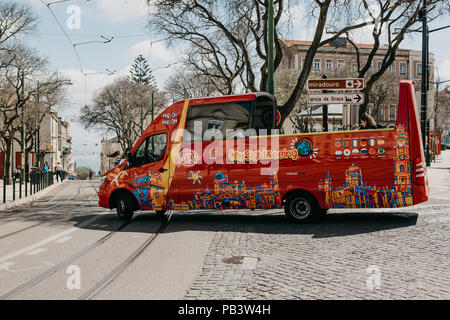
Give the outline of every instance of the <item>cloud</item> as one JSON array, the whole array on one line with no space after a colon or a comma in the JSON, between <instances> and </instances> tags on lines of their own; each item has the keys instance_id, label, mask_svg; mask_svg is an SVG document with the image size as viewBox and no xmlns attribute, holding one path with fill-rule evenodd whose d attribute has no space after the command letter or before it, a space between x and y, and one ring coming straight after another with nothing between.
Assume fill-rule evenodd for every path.
<instances>
[{"instance_id":1,"label":"cloud","mask_svg":"<svg viewBox=\"0 0 450 320\"><path fill-rule=\"evenodd\" d=\"M139 19L143 17L148 14L148 8L146 0L96 0L97 7L106 19L112 22L122 23L131 20Z\"/></svg>"}]
</instances>

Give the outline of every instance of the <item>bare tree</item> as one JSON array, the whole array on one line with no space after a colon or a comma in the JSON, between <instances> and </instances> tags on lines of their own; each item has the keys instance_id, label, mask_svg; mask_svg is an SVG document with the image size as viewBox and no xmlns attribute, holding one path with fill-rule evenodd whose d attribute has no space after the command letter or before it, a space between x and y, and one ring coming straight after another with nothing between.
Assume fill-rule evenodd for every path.
<instances>
[{"instance_id":1,"label":"bare tree","mask_svg":"<svg viewBox=\"0 0 450 320\"><path fill-rule=\"evenodd\" d=\"M27 34L35 30L37 23L37 18L33 12L28 4L20 4L14 1L3 1L0 4L0 46L4 45L7 41Z\"/></svg>"},{"instance_id":2,"label":"bare tree","mask_svg":"<svg viewBox=\"0 0 450 320\"><path fill-rule=\"evenodd\" d=\"M186 62L200 74L210 77L212 83L227 84L227 94L236 91L267 91L267 59L268 1L264 0L151 0L147 0L156 9L150 14L149 27L154 31L167 36L172 40L180 40L189 42L190 49ZM310 74L314 57L318 49L340 37L346 36L351 40L350 33L363 28L372 28L373 38L375 44L373 50L364 61L358 57L358 75L363 78L370 68L374 56L380 47L380 41L385 38L389 41L381 69L369 77L365 91L368 95L373 85L391 64L408 28L414 27L418 20L418 13L422 6L422 0L377 1L361 0L310 0L305 3L311 23L315 28L313 39L305 57L305 62L295 82L291 93L284 103L278 106L283 119L280 126L294 109L303 92L307 80ZM280 38L286 30L282 17L289 16L290 8L299 2L294 0L274 0L275 26L275 50L274 65L277 70L283 57ZM448 1L428 0L429 14L439 15L443 6L448 6ZM333 29L333 36L326 37L325 27ZM364 111L367 105L363 105L360 112Z\"/></svg>"},{"instance_id":3,"label":"bare tree","mask_svg":"<svg viewBox=\"0 0 450 320\"><path fill-rule=\"evenodd\" d=\"M33 99L36 95L47 96L53 96L53 100L46 100L50 107L59 101L55 96L56 92L60 92L64 84L62 78L57 74L48 74L45 68L47 64L46 59L41 57L33 50L22 45L18 45L15 52L4 51L1 56L12 61L8 66L0 70L0 138L1 148L5 155L5 162L4 166L5 172L9 172L10 166L11 150L14 139L20 142L19 134L23 122L26 127L35 111ZM28 132L27 142L31 144L33 139L30 137L35 133L35 129L32 130L30 125L26 131ZM24 115L24 120L22 123L22 111Z\"/></svg>"},{"instance_id":4,"label":"bare tree","mask_svg":"<svg viewBox=\"0 0 450 320\"><path fill-rule=\"evenodd\" d=\"M93 105L82 108L80 119L86 128L94 128L105 131L103 133L114 133L118 139L124 154L132 149L134 142L141 135L140 120L141 105L143 109L144 119L148 119L146 122L148 126L152 110L151 95L153 94L147 85L134 82L127 77L123 77L116 80L111 84L107 85L96 94L93 100ZM155 93L155 116L164 110L165 98L163 93L159 91Z\"/></svg>"},{"instance_id":5,"label":"bare tree","mask_svg":"<svg viewBox=\"0 0 450 320\"><path fill-rule=\"evenodd\" d=\"M394 74L386 73L376 81L373 85L371 90L369 94L369 98L371 106L377 122L379 121L380 107L381 109L384 105L395 104L398 102L399 88L398 84L400 80L399 76Z\"/></svg>"},{"instance_id":6,"label":"bare tree","mask_svg":"<svg viewBox=\"0 0 450 320\"><path fill-rule=\"evenodd\" d=\"M394 61L397 53L398 48L411 28L416 27L420 19L420 13L423 8L422 1L395 1L391 3L387 0L385 3L379 2L379 6L373 6L371 2L364 0L360 3L366 12L374 21L372 32L373 47L368 53L362 54L360 49L351 39L348 32L344 32L349 41L355 48L358 77L366 77L366 85L363 91L369 97L375 83L379 80ZM428 0L427 3L428 20L431 21L442 15L449 13L449 5L447 1L433 0ZM378 54L382 54L383 58L382 63L378 66L376 71L372 73L373 58ZM367 109L370 99L366 99L365 103L360 105L359 113L360 117ZM383 39L387 43L383 47L380 44Z\"/></svg>"},{"instance_id":7,"label":"bare tree","mask_svg":"<svg viewBox=\"0 0 450 320\"><path fill-rule=\"evenodd\" d=\"M179 68L171 75L169 77L166 81L164 89L167 97L173 101L181 100L185 99L205 97L213 95L219 95L226 91L226 86L223 86L221 91L217 89L217 83L212 83L209 77L204 75L197 75L192 71L185 68Z\"/></svg>"},{"instance_id":8,"label":"bare tree","mask_svg":"<svg viewBox=\"0 0 450 320\"><path fill-rule=\"evenodd\" d=\"M15 43L18 38L26 36L35 30L37 25L37 18L32 11L28 4L22 4L12 1L2 1L0 4L0 52L2 56L0 60L0 69L7 67L13 61L15 52L17 52L17 47Z\"/></svg>"}]
</instances>

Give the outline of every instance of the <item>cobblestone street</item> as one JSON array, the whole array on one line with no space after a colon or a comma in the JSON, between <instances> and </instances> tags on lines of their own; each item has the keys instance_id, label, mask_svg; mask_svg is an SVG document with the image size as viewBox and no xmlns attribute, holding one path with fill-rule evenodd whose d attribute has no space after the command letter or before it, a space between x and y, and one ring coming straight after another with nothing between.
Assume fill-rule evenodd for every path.
<instances>
[{"instance_id":1,"label":"cobblestone street","mask_svg":"<svg viewBox=\"0 0 450 320\"><path fill-rule=\"evenodd\" d=\"M227 216L226 212L222 212L221 222L210 248L202 271L186 295L186 299L450 299L450 203L449 168L430 168L428 174L437 188L432 189L432 198L426 203L408 208L376 210L361 209L343 210L333 210L320 221L313 224L299 225L287 223L282 211L257 215L247 212Z\"/></svg>"},{"instance_id":2,"label":"cobblestone street","mask_svg":"<svg viewBox=\"0 0 450 320\"><path fill-rule=\"evenodd\" d=\"M449 204L441 203L426 207L415 207L394 213L374 212L335 213L327 216L319 223L308 225L292 225L285 223L282 213L274 216L262 215L254 219L231 217L228 224L225 218L212 243L202 272L187 294L186 298L241 299L381 299L450 299L450 247L444 245L450 243ZM369 278L378 267L380 274L379 290L375 285L367 284ZM226 258L239 257L228 264ZM241 263L248 260L249 264Z\"/></svg>"}]
</instances>

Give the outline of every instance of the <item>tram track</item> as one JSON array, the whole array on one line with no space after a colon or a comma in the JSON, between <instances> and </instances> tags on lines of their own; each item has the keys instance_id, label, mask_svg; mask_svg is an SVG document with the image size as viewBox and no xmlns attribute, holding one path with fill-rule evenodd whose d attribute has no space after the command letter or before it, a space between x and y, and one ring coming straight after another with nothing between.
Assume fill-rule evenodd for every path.
<instances>
[{"instance_id":1,"label":"tram track","mask_svg":"<svg viewBox=\"0 0 450 320\"><path fill-rule=\"evenodd\" d=\"M38 283L50 277L59 270L90 252L96 248L102 245L109 240L115 235L136 220L139 216L141 212L137 212L131 220L126 221L119 225L119 226L102 237L83 248L78 250L69 257L13 289L4 294L0 295L0 300L5 300L17 295L32 287ZM135 250L106 276L93 287L79 298L79 300L89 300L96 295L123 272L137 257L141 255L144 251L158 236L167 226L170 221L172 215L172 211L169 212L159 226L156 232L151 235Z\"/></svg>"},{"instance_id":2,"label":"tram track","mask_svg":"<svg viewBox=\"0 0 450 320\"><path fill-rule=\"evenodd\" d=\"M135 259L139 257L152 242L165 230L171 219L173 210L172 210L166 215L164 220L156 231L156 232L151 235L135 250L121 263L116 267L107 275L103 279L98 282L90 289L78 298L78 300L90 300L99 293L106 287L124 271L130 266Z\"/></svg>"},{"instance_id":3,"label":"tram track","mask_svg":"<svg viewBox=\"0 0 450 320\"><path fill-rule=\"evenodd\" d=\"M87 246L83 248L78 250L73 254L69 257L45 271L36 276L4 294L0 296L0 300L5 300L24 291L29 288L38 283L49 277L56 272L61 269L68 264L72 262L91 251L95 248L103 244L124 228L132 223L139 215L139 212L133 216L132 220L126 221L121 224L115 229L111 231L99 239L93 242Z\"/></svg>"}]
</instances>

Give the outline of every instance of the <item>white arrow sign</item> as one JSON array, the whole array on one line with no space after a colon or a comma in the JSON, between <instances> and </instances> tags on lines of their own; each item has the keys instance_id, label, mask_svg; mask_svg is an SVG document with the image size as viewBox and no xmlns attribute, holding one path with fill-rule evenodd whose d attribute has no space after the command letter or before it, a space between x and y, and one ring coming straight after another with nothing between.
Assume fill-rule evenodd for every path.
<instances>
[{"instance_id":1,"label":"white arrow sign","mask_svg":"<svg viewBox=\"0 0 450 320\"><path fill-rule=\"evenodd\" d=\"M339 104L363 104L365 100L365 97L363 93L350 93L348 94L308 94L307 101L308 99L308 104L313 105Z\"/></svg>"}]
</instances>

